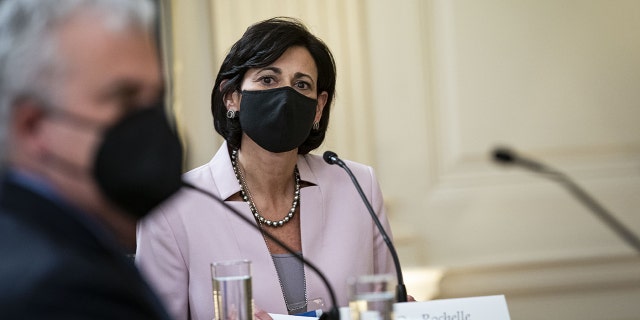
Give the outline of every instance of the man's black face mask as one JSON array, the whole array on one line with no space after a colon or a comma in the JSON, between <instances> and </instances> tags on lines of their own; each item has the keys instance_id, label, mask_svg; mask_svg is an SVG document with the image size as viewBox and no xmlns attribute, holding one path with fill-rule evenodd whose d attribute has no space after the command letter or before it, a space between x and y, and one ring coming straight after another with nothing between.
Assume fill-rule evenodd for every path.
<instances>
[{"instance_id":1,"label":"man's black face mask","mask_svg":"<svg viewBox=\"0 0 640 320\"><path fill-rule=\"evenodd\" d=\"M149 107L140 108L124 117L104 132L103 139L98 147L93 168L93 174L103 194L111 201L137 219L141 218L156 206L176 192L181 186L182 160L183 155L181 143L175 131L170 126L162 102Z\"/></svg>"}]
</instances>

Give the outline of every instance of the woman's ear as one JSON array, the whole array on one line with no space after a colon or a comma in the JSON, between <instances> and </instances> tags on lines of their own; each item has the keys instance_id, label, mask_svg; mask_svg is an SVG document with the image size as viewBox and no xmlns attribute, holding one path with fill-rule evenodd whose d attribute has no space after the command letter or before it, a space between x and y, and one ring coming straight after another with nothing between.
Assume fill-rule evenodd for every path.
<instances>
[{"instance_id":1,"label":"woman's ear","mask_svg":"<svg viewBox=\"0 0 640 320\"><path fill-rule=\"evenodd\" d=\"M239 111L240 103L240 95L238 91L232 91L234 92L227 93L223 98L224 103L227 110L230 110Z\"/></svg>"},{"instance_id":2,"label":"woman's ear","mask_svg":"<svg viewBox=\"0 0 640 320\"><path fill-rule=\"evenodd\" d=\"M322 116L322 113L328 99L328 93L324 90L317 98L316 114L315 117L314 122L319 122Z\"/></svg>"},{"instance_id":3,"label":"woman's ear","mask_svg":"<svg viewBox=\"0 0 640 320\"><path fill-rule=\"evenodd\" d=\"M233 91L233 92L225 94L223 98L223 101L225 106L227 110L231 110L238 111L239 105L239 96L237 91ZM228 79L223 79L219 85L219 89L222 93L223 88L227 85Z\"/></svg>"}]
</instances>

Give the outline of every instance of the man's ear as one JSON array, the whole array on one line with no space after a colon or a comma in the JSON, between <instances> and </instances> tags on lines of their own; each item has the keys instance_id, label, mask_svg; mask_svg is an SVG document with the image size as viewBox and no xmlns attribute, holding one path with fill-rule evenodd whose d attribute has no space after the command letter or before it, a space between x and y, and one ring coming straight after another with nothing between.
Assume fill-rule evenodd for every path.
<instances>
[{"instance_id":1,"label":"man's ear","mask_svg":"<svg viewBox=\"0 0 640 320\"><path fill-rule=\"evenodd\" d=\"M22 149L30 154L36 154L40 150L42 141L41 136L42 125L47 116L47 111L41 106L30 100L20 100L13 104L11 117L10 130L11 138L13 142L13 146Z\"/></svg>"}]
</instances>

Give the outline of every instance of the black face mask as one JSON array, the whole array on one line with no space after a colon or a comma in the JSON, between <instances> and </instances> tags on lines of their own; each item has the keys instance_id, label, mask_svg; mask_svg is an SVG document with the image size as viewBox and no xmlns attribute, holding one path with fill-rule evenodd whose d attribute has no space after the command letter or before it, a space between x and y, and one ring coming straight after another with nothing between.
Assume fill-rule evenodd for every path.
<instances>
[{"instance_id":1,"label":"black face mask","mask_svg":"<svg viewBox=\"0 0 640 320\"><path fill-rule=\"evenodd\" d=\"M151 210L178 190L181 186L182 158L182 148L179 138L168 122L162 103L147 108L143 108L127 115L104 132L103 140L99 146L96 155L93 174L104 195L111 201L136 218L141 218Z\"/></svg>"},{"instance_id":2,"label":"black face mask","mask_svg":"<svg viewBox=\"0 0 640 320\"><path fill-rule=\"evenodd\" d=\"M293 150L301 145L308 137L312 127L316 111L317 100L305 96L288 86L278 88L258 91L242 91L239 120L243 131L260 146L266 150L276 153Z\"/></svg>"}]
</instances>

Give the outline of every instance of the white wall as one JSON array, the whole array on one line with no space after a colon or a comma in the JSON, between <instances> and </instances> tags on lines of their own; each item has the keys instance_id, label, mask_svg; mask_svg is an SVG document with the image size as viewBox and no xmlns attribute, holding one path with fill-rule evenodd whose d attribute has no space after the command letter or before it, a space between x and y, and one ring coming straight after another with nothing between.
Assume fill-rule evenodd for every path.
<instances>
[{"instance_id":1,"label":"white wall","mask_svg":"<svg viewBox=\"0 0 640 320\"><path fill-rule=\"evenodd\" d=\"M640 117L640 1L630 0L347 0L301 1L201 0L173 0L176 109L189 143L189 167L208 161L220 142L212 127L209 109L209 94L218 66L230 46L251 23L276 15L298 16L333 49L338 65L338 95L333 109L329 137L319 152L330 148L344 157L374 166L382 185L403 266L414 273L431 275L426 280L417 276L408 288L421 297L445 297L505 293L514 319L538 319L561 314L562 319L633 319L640 310L640 258L585 208L557 184L517 169L504 169L489 162L489 152L495 145L508 145L565 171L635 232L640 235L640 127L636 123Z\"/></svg>"}]
</instances>

